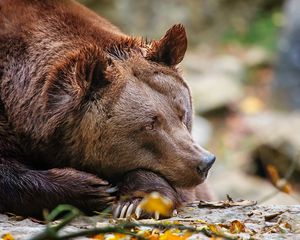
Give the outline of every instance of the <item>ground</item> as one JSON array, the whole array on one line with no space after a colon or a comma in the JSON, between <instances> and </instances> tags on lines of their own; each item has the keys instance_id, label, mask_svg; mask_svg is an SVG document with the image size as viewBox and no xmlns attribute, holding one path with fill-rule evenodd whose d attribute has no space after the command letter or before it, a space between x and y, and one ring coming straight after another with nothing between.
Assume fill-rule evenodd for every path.
<instances>
[{"instance_id":1,"label":"ground","mask_svg":"<svg viewBox=\"0 0 300 240\"><path fill-rule=\"evenodd\" d=\"M140 221L139 224L152 224L156 223L163 224L182 224L185 226L189 226L201 228L204 226L209 226L211 231L215 231L219 234L224 235L223 237L234 239L239 236L239 239L250 239L250 235L254 239L300 239L300 206L292 205L275 205L265 206L261 205L228 207L228 208L203 207L199 208L197 204L193 204L178 212L178 215L170 219L160 221L148 220ZM16 239L29 239L36 235L44 230L45 225L26 219L17 221L14 217L9 217L5 215L0 215L0 236L8 232ZM111 219L106 219L99 216L90 218L80 217L61 231L61 235L77 232L80 230L87 229L94 227L105 227L109 224L114 224ZM202 233L201 233L193 233L188 239L210 239ZM169 237L169 239L187 239L186 237L178 238L173 238ZM154 239L166 239L161 234L161 238L151 238ZM238 235L230 234L230 232L238 232ZM85 237L79 237L78 239L89 239ZM109 238L112 239L122 239L120 238ZM140 231L144 229L146 228L141 228ZM241 222L242 226L239 225Z\"/></svg>"}]
</instances>

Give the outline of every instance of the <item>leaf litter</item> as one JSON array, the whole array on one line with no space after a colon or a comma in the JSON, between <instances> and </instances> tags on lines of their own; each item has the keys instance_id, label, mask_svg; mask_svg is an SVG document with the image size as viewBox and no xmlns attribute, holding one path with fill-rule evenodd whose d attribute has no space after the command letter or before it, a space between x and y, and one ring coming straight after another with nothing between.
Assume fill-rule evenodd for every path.
<instances>
[{"instance_id":1,"label":"leaf litter","mask_svg":"<svg viewBox=\"0 0 300 240\"><path fill-rule=\"evenodd\" d=\"M300 225L295 224L295 219L289 218L286 214L289 210L283 211L279 211L274 207L271 212L263 206L259 207L255 206L256 202L248 200L234 200L228 195L227 200L216 202L206 202L202 201L195 204L191 207L186 208L194 218L183 219L180 211L178 216L170 219L157 220L153 219L141 220L137 220L132 217L125 219L109 219L102 217L99 218L95 228L90 227L80 233L75 232L68 235L63 235L58 232L49 231L52 228L60 229L53 225L47 225L43 237L36 236L32 238L36 240L57 239L72 239L77 234L77 236L89 236L90 239L99 240L134 240L139 239L162 240L183 240L206 239L214 240L221 239L262 239L263 234L286 234L297 233L297 228ZM142 206L143 210L155 211L162 214L170 211L170 204L169 200L158 194L145 196ZM8 233L0 237L1 240L14 240L13 234ZM207 218L208 215L213 213L217 216L222 216L219 219ZM237 212L237 215L229 217L223 212ZM53 234L50 238L47 234L46 230ZM253 223L259 219L255 228ZM77 212L68 206L71 212ZM65 220L58 224L63 226ZM300 211L295 207L296 212ZM231 211L230 208L236 209ZM79 217L76 213L74 216ZM241 217L240 213L244 216Z\"/></svg>"}]
</instances>

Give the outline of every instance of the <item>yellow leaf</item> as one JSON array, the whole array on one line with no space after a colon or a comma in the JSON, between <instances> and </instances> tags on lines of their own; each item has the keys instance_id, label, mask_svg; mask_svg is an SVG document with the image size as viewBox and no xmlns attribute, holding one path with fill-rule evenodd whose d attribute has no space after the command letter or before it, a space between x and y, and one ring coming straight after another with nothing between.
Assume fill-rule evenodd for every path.
<instances>
[{"instance_id":1,"label":"yellow leaf","mask_svg":"<svg viewBox=\"0 0 300 240\"><path fill-rule=\"evenodd\" d=\"M160 194L156 192L152 192L151 194L145 196L143 200L141 201L140 206L143 210L149 213L158 213L165 216L170 216L173 208L173 203L169 198L165 197Z\"/></svg>"},{"instance_id":2,"label":"yellow leaf","mask_svg":"<svg viewBox=\"0 0 300 240\"><path fill-rule=\"evenodd\" d=\"M201 223L205 224L208 223L204 220L198 219L196 221L197 223Z\"/></svg>"},{"instance_id":3,"label":"yellow leaf","mask_svg":"<svg viewBox=\"0 0 300 240\"><path fill-rule=\"evenodd\" d=\"M192 234L189 232L181 233L180 230L176 229L174 229L170 230L172 229L166 231L162 234L161 235L159 239L162 240L185 240L189 238Z\"/></svg>"},{"instance_id":4,"label":"yellow leaf","mask_svg":"<svg viewBox=\"0 0 300 240\"><path fill-rule=\"evenodd\" d=\"M104 240L104 235L103 234L99 234L93 237L91 238L94 240Z\"/></svg>"},{"instance_id":5,"label":"yellow leaf","mask_svg":"<svg viewBox=\"0 0 300 240\"><path fill-rule=\"evenodd\" d=\"M9 233L5 234L1 237L1 240L14 240L14 237Z\"/></svg>"},{"instance_id":6,"label":"yellow leaf","mask_svg":"<svg viewBox=\"0 0 300 240\"><path fill-rule=\"evenodd\" d=\"M160 230L155 228L155 229L144 231L138 231L138 235L139 235L146 239L153 240L159 240L160 232Z\"/></svg>"},{"instance_id":7,"label":"yellow leaf","mask_svg":"<svg viewBox=\"0 0 300 240\"><path fill-rule=\"evenodd\" d=\"M220 226L213 224L209 224L208 227L211 232L216 235L223 235L223 231Z\"/></svg>"},{"instance_id":8,"label":"yellow leaf","mask_svg":"<svg viewBox=\"0 0 300 240\"><path fill-rule=\"evenodd\" d=\"M119 233L112 233L114 234L105 235L105 238L103 239L110 240L121 240L130 239L131 237L125 234Z\"/></svg>"},{"instance_id":9,"label":"yellow leaf","mask_svg":"<svg viewBox=\"0 0 300 240\"><path fill-rule=\"evenodd\" d=\"M231 233L238 233L245 232L245 225L239 221L237 220L235 220L231 222L230 227L229 229Z\"/></svg>"}]
</instances>

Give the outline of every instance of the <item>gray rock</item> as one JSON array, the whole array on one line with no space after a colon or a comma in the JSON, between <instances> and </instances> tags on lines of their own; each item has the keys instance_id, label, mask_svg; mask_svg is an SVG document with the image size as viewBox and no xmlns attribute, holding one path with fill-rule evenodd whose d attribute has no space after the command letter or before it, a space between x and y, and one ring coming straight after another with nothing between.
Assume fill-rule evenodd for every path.
<instances>
[{"instance_id":1,"label":"gray rock","mask_svg":"<svg viewBox=\"0 0 300 240\"><path fill-rule=\"evenodd\" d=\"M235 168L230 170L224 171L221 167L216 164L211 171L211 176L209 177L209 181L210 185L214 190L217 194L218 199L223 199L228 194L232 197L236 199L240 198L254 200L262 203L268 205L284 204L288 205L299 204L299 202L294 198L284 193L280 192L274 188L274 186L263 178L247 174L239 169ZM299 193L296 197L300 198Z\"/></svg>"},{"instance_id":2,"label":"gray rock","mask_svg":"<svg viewBox=\"0 0 300 240\"><path fill-rule=\"evenodd\" d=\"M239 101L243 95L243 91L240 83L234 79L225 75L217 74L197 75L191 74L185 77L188 81L191 89L193 100L195 112L199 113L203 113L209 111L215 110L220 108L228 106Z\"/></svg>"},{"instance_id":3,"label":"gray rock","mask_svg":"<svg viewBox=\"0 0 300 240\"><path fill-rule=\"evenodd\" d=\"M260 160L264 165L269 164L275 165L282 174L286 174L293 164L294 172L293 177L299 181L300 171L300 162L299 158L300 140L300 112L289 113L291 114L276 112L265 112L259 114L246 117L246 123L252 130L255 144L253 147L252 156L255 158Z\"/></svg>"},{"instance_id":4,"label":"gray rock","mask_svg":"<svg viewBox=\"0 0 300 240\"><path fill-rule=\"evenodd\" d=\"M0 214L0 238L3 234L10 233L17 239L25 239L36 234L40 233L44 228L44 226L40 224L33 222L29 219L25 219L21 221L16 221L12 219L8 218L8 216Z\"/></svg>"},{"instance_id":5,"label":"gray rock","mask_svg":"<svg viewBox=\"0 0 300 240\"><path fill-rule=\"evenodd\" d=\"M21 240L30 238L39 234L44 231L46 225L34 222L28 218L20 221L16 221L14 217L9 217L6 215L0 214L0 237L5 234L10 233L17 240ZM84 229L97 226L95 220L93 217L87 218L89 217L80 217L69 225L62 229L60 232L62 235L65 234L77 232ZM79 237L78 240L85 239L90 239L85 237Z\"/></svg>"},{"instance_id":6,"label":"gray rock","mask_svg":"<svg viewBox=\"0 0 300 240\"><path fill-rule=\"evenodd\" d=\"M166 220L168 224L172 221L177 221L186 225L196 225L198 220L201 220L210 223L219 224L217 223L228 224L234 220L238 220L244 224L248 230L255 231L257 239L300 239L300 206L292 205L248 206L242 206L226 208L213 208L207 207L199 209L196 203L181 209L175 217ZM0 215L0 236L5 233L9 232L17 239L28 239L44 229L44 225L32 222L28 219L21 221L15 221L4 215ZM284 234L263 231L265 227L275 225L277 222L282 223L288 222L290 225L290 229ZM72 232L73 231L79 231L78 223L83 228L88 228L93 227L89 220L92 218L81 218L74 223L71 223L64 231ZM193 239L209 239L199 234L193 236ZM249 233L243 233L244 239L249 239ZM149 220L144 220L143 223L149 223ZM86 239L88 238L81 237L75 239ZM274 217L266 218L266 216L271 216L274 215ZM264 233L260 234L262 230ZM108 218L106 221L109 222Z\"/></svg>"},{"instance_id":7,"label":"gray rock","mask_svg":"<svg viewBox=\"0 0 300 240\"><path fill-rule=\"evenodd\" d=\"M220 74L235 78L240 80L244 73L244 67L241 61L236 56L227 54L228 55L224 55L216 54L213 50L208 47L202 47L192 52L188 52L185 57L183 63L184 70L190 73L207 75L208 74Z\"/></svg>"},{"instance_id":8,"label":"gray rock","mask_svg":"<svg viewBox=\"0 0 300 240\"><path fill-rule=\"evenodd\" d=\"M251 231L256 231L255 238L250 238L249 234L245 233L242 235L240 239L300 239L300 205L274 205L266 206L262 205L250 206L247 207L243 206L227 208L198 208L196 203L186 208L179 212L178 217L172 219L181 221L184 219L187 221L195 220L196 221L200 219L210 223L217 223L228 224L232 221L237 220L245 224L246 228ZM277 233L270 232L261 234L261 232L267 232L263 229L268 226L274 226L277 222L281 223L288 222L291 226L291 230L285 234L277 232ZM268 220L267 216L271 216L276 215L273 219ZM197 239L203 239L202 237Z\"/></svg>"},{"instance_id":9,"label":"gray rock","mask_svg":"<svg viewBox=\"0 0 300 240\"><path fill-rule=\"evenodd\" d=\"M240 80L242 77L244 73L244 67L241 62L236 56L231 55L227 54L229 55L223 55L215 56L212 61L208 63L209 65L207 70L211 73L217 73L221 74L226 75L235 79Z\"/></svg>"},{"instance_id":10,"label":"gray rock","mask_svg":"<svg viewBox=\"0 0 300 240\"><path fill-rule=\"evenodd\" d=\"M264 48L256 46L254 46L244 50L244 54L241 57L241 59L245 66L250 68L257 67L268 64L271 64L272 62L272 57L269 52L267 52Z\"/></svg>"}]
</instances>

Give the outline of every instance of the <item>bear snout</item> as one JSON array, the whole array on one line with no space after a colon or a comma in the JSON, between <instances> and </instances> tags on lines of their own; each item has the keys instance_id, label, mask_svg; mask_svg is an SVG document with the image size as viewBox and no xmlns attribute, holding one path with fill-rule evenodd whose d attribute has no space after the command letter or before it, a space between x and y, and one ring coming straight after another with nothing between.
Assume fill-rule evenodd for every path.
<instances>
[{"instance_id":1,"label":"bear snout","mask_svg":"<svg viewBox=\"0 0 300 240\"><path fill-rule=\"evenodd\" d=\"M197 170L199 174L205 177L207 177L208 172L214 163L216 159L215 155L214 155L210 153L211 154L206 155L205 157L201 159L201 163L198 165Z\"/></svg>"}]
</instances>

